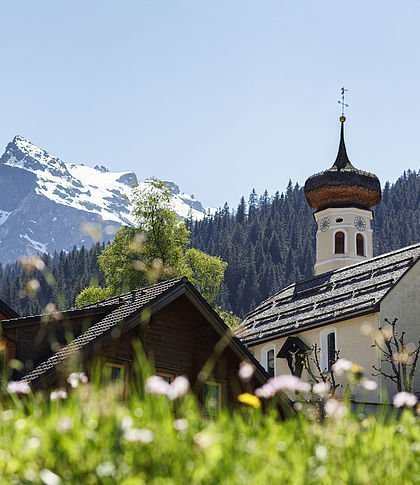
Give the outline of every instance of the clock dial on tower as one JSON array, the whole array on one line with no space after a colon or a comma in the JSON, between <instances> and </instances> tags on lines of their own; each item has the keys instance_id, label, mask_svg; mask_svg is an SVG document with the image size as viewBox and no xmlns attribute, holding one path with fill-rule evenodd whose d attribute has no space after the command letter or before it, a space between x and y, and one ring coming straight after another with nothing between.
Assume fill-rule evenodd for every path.
<instances>
[{"instance_id":1,"label":"clock dial on tower","mask_svg":"<svg viewBox=\"0 0 420 485\"><path fill-rule=\"evenodd\" d=\"M356 229L360 231L364 231L366 228L366 222L363 217L357 216L354 220L354 225Z\"/></svg>"},{"instance_id":2,"label":"clock dial on tower","mask_svg":"<svg viewBox=\"0 0 420 485\"><path fill-rule=\"evenodd\" d=\"M320 230L323 232L327 231L329 229L330 223L329 219L328 217L324 217L320 222Z\"/></svg>"}]
</instances>

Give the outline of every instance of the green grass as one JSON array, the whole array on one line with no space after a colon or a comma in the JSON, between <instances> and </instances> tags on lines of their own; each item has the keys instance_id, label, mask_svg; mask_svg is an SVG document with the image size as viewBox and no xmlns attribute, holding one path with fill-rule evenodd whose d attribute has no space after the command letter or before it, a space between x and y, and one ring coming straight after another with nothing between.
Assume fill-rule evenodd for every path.
<instances>
[{"instance_id":1,"label":"green grass","mask_svg":"<svg viewBox=\"0 0 420 485\"><path fill-rule=\"evenodd\" d=\"M216 420L206 420L198 411L194 399L191 395L171 403L165 396L131 396L123 403L114 389L98 390L89 384L76 389L66 400L52 402L43 394L27 396L20 399L13 395L4 396L0 405L0 483L147 484L328 484L405 484L420 483L420 432L418 418L407 410L398 417L394 415L386 419L349 414L342 419L319 422L302 414L283 422L279 420L274 411L265 414L259 409L245 408L232 414L224 412ZM61 480L48 473L55 473Z\"/></svg>"}]
</instances>

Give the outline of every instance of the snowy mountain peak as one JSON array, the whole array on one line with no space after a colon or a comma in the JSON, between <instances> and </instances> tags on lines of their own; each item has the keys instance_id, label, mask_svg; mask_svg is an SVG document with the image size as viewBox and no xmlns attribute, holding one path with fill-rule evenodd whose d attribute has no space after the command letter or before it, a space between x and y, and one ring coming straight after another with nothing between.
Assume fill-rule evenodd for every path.
<instances>
[{"instance_id":1,"label":"snowy mountain peak","mask_svg":"<svg viewBox=\"0 0 420 485\"><path fill-rule=\"evenodd\" d=\"M147 191L150 186L150 181L139 182L134 172L110 172L108 168L102 165L91 166L65 162L33 144L22 136L18 135L7 146L0 160L0 262L13 260L25 254L41 251L51 252L62 249L69 249L73 246L90 245L93 240L109 240L120 225L129 225L134 222L132 214L131 200L133 187ZM172 205L177 214L184 218L191 216L196 219L204 217L206 211L198 200L184 192L173 182L167 182L172 192ZM83 228L87 224L99 228L95 237L87 236Z\"/></svg>"}]
</instances>

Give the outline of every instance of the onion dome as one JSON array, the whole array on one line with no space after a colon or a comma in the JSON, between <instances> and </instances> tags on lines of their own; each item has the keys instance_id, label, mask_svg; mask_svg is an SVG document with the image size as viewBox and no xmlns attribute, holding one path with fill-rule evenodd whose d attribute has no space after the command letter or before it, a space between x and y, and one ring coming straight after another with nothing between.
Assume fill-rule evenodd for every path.
<instances>
[{"instance_id":1,"label":"onion dome","mask_svg":"<svg viewBox=\"0 0 420 485\"><path fill-rule=\"evenodd\" d=\"M345 116L340 116L341 127L340 142L337 157L332 167L322 172L313 175L307 179L304 189L307 201L310 206L315 209L320 210L330 207L357 207L368 209L379 203L381 196L381 189L379 180L376 175L355 168L350 161L347 154L344 138L344 128Z\"/></svg>"}]
</instances>

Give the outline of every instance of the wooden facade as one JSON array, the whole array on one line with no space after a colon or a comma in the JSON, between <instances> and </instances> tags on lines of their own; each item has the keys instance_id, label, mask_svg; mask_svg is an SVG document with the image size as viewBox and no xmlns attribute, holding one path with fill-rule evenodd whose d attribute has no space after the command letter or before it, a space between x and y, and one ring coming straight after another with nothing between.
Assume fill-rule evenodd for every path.
<instances>
[{"instance_id":1,"label":"wooden facade","mask_svg":"<svg viewBox=\"0 0 420 485\"><path fill-rule=\"evenodd\" d=\"M252 391L264 383L267 377L264 370L189 282L182 278L168 288L164 287L160 295L156 284L150 291L152 296L145 305L136 305L136 298L148 298L146 293L128 295L117 300L113 299L85 309L69 311L57 316L20 318L3 323L3 334L16 342L15 357L23 362L25 367L24 371L12 377L28 381L34 389L53 389L63 385L68 374L73 371L83 370L92 376L99 363L109 380L124 379L126 392L131 392L132 382L136 377L137 352L142 348L155 372L169 381L180 375L187 377L200 402L204 403L207 395L212 395L218 404L233 408L237 403L237 395L246 391ZM238 377L239 365L245 361L255 366L254 376L249 383L242 383ZM123 307L127 309L125 318L121 318L103 331L104 322ZM96 331L94 338L87 338ZM128 310L133 305L133 312Z\"/></svg>"}]
</instances>

